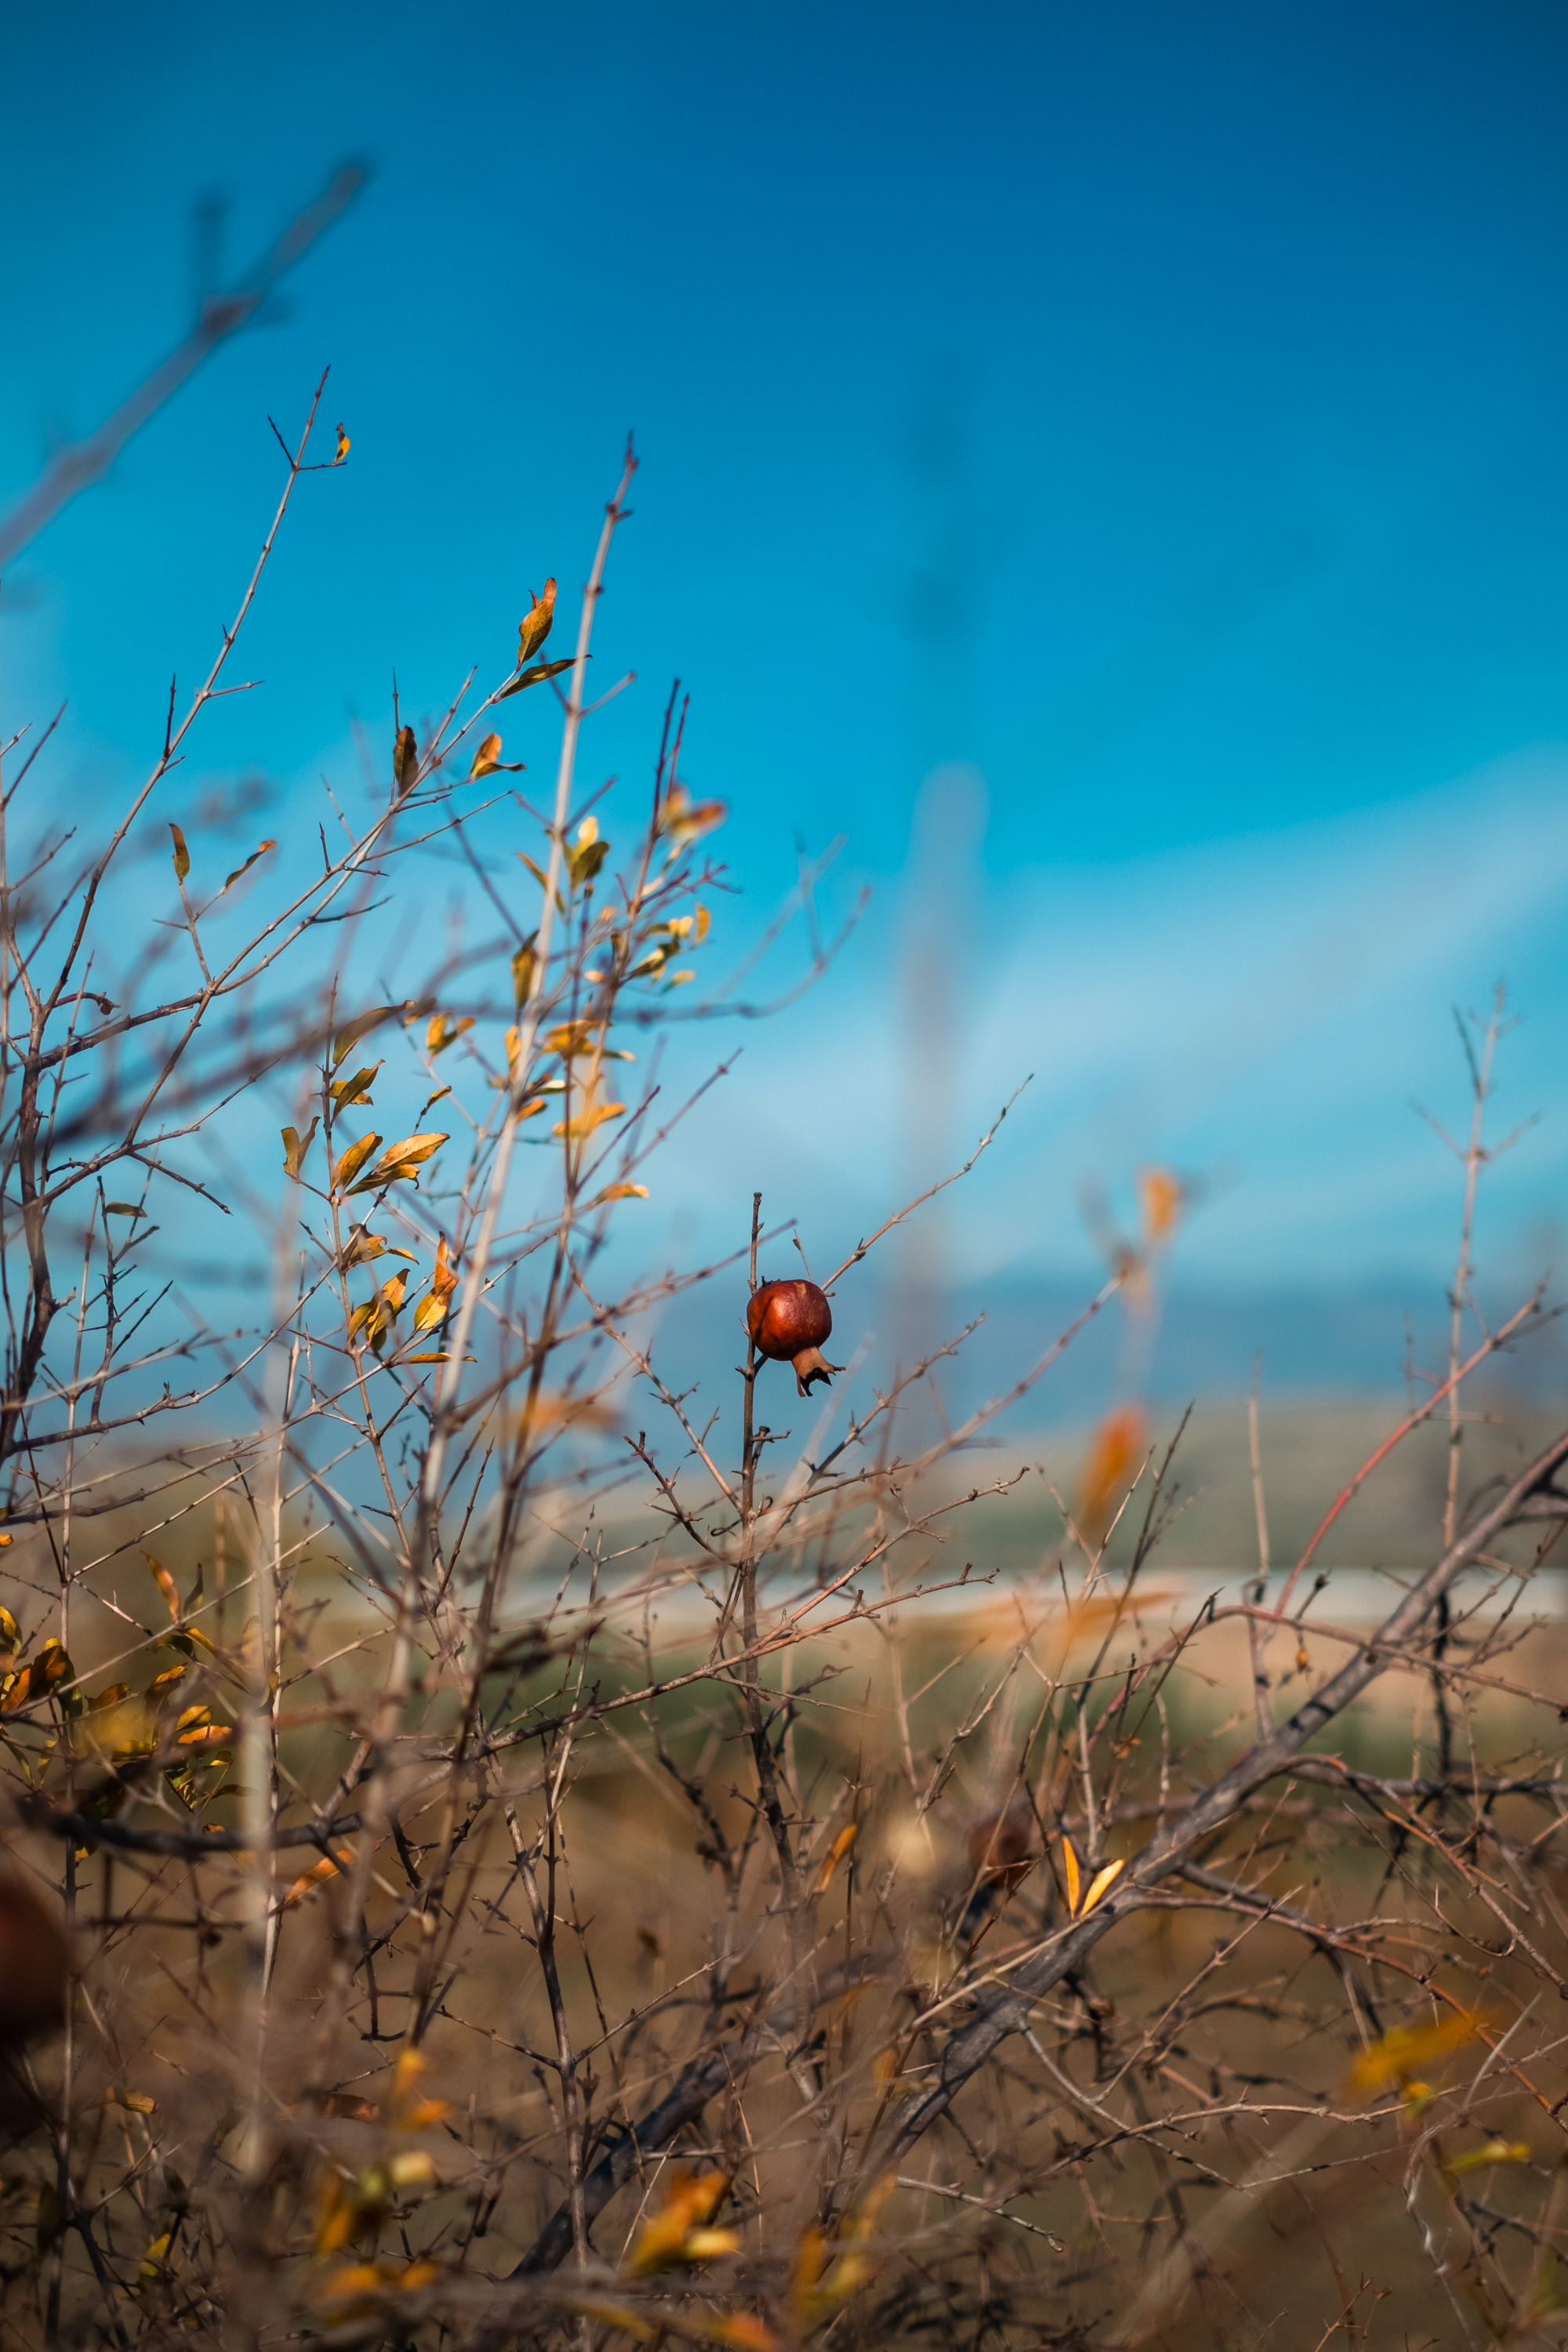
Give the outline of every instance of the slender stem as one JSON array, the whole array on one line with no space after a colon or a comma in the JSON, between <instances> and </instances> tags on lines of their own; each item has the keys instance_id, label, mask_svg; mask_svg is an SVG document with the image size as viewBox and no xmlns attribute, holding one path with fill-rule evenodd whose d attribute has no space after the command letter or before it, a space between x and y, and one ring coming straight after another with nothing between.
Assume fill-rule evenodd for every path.
<instances>
[{"instance_id":1,"label":"slender stem","mask_svg":"<svg viewBox=\"0 0 1568 2352\"><path fill-rule=\"evenodd\" d=\"M578 740L584 710L585 667L609 549L637 462L628 446L622 478L607 508L589 578L584 589L558 765L550 854L528 997L520 1012L510 1087L477 1241L469 1254L447 1365L441 1368L441 1381L421 1486L419 1550L426 1556L438 1539L439 1498L447 1448L457 1422L457 1402L479 1295L484 1288L500 1222L547 981Z\"/></svg>"},{"instance_id":2,"label":"slender stem","mask_svg":"<svg viewBox=\"0 0 1568 2352\"><path fill-rule=\"evenodd\" d=\"M1445 1548L1452 1545L1457 1532L1463 1422L1458 1377L1464 1318L1473 1271L1471 1252L1479 1173L1487 1155L1483 1146L1484 1120L1496 1046L1502 1026L1504 992L1500 982L1495 990L1492 1014L1485 1031L1479 1062L1473 1054L1461 1019L1460 1030L1471 1075L1472 1100L1469 1133L1463 1159L1465 1180L1460 1236L1449 1302L1447 1431L1443 1536ZM1437 1730L1438 1772L1446 1780L1453 1763L1453 1723L1446 1678L1441 1669L1447 1650L1452 1615L1449 1595L1445 1591L1438 1601L1432 1680Z\"/></svg>"},{"instance_id":3,"label":"slender stem","mask_svg":"<svg viewBox=\"0 0 1568 2352\"><path fill-rule=\"evenodd\" d=\"M75 2064L75 1989L68 1988L65 2019L60 2114L56 2169L57 2231L52 2251L45 2334L47 2343L52 2346L58 2340L65 2243L71 2218L72 2181L70 2168L71 2124ZM67 1935L74 1934L76 1921L76 1847L73 1840L66 1845L64 1895Z\"/></svg>"},{"instance_id":4,"label":"slender stem","mask_svg":"<svg viewBox=\"0 0 1568 2352\"><path fill-rule=\"evenodd\" d=\"M1260 1452L1258 1410L1261 1356L1256 1357L1248 1402L1249 1451L1258 1549L1258 1575L1254 1597L1260 1612L1270 1569L1269 1542ZM1266 1656L1267 1637L1260 1614L1248 1618L1248 1634L1257 1720L1259 1735L1266 1738L1272 1728Z\"/></svg>"},{"instance_id":5,"label":"slender stem","mask_svg":"<svg viewBox=\"0 0 1568 2352\"><path fill-rule=\"evenodd\" d=\"M746 1362L743 1371L742 1494L741 1509L742 1549L743 1606L745 1596L745 1562L751 1558L751 1536L753 1516L754 1481L753 1404L757 1361L755 1342L748 1323ZM762 1192L754 1192L749 1262L749 1298L757 1289ZM750 1647L752 1633L748 1631L747 1641ZM752 1606L754 1618L754 1591Z\"/></svg>"},{"instance_id":6,"label":"slender stem","mask_svg":"<svg viewBox=\"0 0 1568 2352\"><path fill-rule=\"evenodd\" d=\"M748 1327L748 1349L743 1374L741 1557L740 1567L744 1691L750 1739L758 1780L760 1801L772 1834L779 1864L782 1894L794 1923L797 1916L798 1878L768 1729L768 1714L764 1706L757 1647L758 1621L755 1481L760 1443L754 1432L753 1399L758 1360L755 1343ZM749 1263L751 1292L756 1291L763 1194L754 1192Z\"/></svg>"},{"instance_id":7,"label":"slender stem","mask_svg":"<svg viewBox=\"0 0 1568 2352\"><path fill-rule=\"evenodd\" d=\"M1472 1064L1472 1106L1469 1133L1464 1158L1465 1181L1460 1238L1451 1292L1447 1368L1451 1382L1448 1398L1448 1433L1443 1538L1445 1548L1455 1540L1463 1427L1457 1375L1460 1361L1464 1318L1473 1270L1471 1253L1479 1173L1487 1155L1483 1147L1485 1108L1490 1089L1490 1074L1501 1024L1503 992L1499 985L1492 1014L1485 1032L1479 1064Z\"/></svg>"}]
</instances>

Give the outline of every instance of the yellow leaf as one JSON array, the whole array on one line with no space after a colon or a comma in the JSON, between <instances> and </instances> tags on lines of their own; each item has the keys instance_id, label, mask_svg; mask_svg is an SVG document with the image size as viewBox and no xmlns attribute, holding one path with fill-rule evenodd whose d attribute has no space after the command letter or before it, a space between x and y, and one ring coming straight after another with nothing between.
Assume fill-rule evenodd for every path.
<instances>
[{"instance_id":1,"label":"yellow leaf","mask_svg":"<svg viewBox=\"0 0 1568 2352\"><path fill-rule=\"evenodd\" d=\"M687 2263L714 2259L739 2250L742 2241L739 2231L725 2228L698 2228L688 2232L680 2246L680 2259Z\"/></svg>"},{"instance_id":2,"label":"yellow leaf","mask_svg":"<svg viewBox=\"0 0 1568 2352\"><path fill-rule=\"evenodd\" d=\"M14 1541L13 1536L7 1532L0 1532L0 1549L10 1547Z\"/></svg>"},{"instance_id":3,"label":"yellow leaf","mask_svg":"<svg viewBox=\"0 0 1568 2352\"><path fill-rule=\"evenodd\" d=\"M340 422L336 428L337 438L335 453L331 462L333 466L341 465L346 458L352 446L352 443L343 425Z\"/></svg>"},{"instance_id":4,"label":"yellow leaf","mask_svg":"<svg viewBox=\"0 0 1568 2352\"><path fill-rule=\"evenodd\" d=\"M1485 2021L1479 2013L1461 2011L1426 2026L1396 2026L1360 2054L1351 2067L1349 2079L1352 2088L1365 2092L1415 2076L1435 2059L1447 2055L1479 2035Z\"/></svg>"},{"instance_id":5,"label":"yellow leaf","mask_svg":"<svg viewBox=\"0 0 1568 2352\"><path fill-rule=\"evenodd\" d=\"M624 1114L626 1107L620 1102L600 1104L585 1108L567 1121L554 1123L552 1133L557 1137L567 1137L575 1141L592 1135L604 1122Z\"/></svg>"},{"instance_id":6,"label":"yellow leaf","mask_svg":"<svg viewBox=\"0 0 1568 2352\"><path fill-rule=\"evenodd\" d=\"M404 726L397 733L395 743L394 764L395 789L399 797L404 796L415 782L419 769L419 758L415 732L411 726Z\"/></svg>"},{"instance_id":7,"label":"yellow leaf","mask_svg":"<svg viewBox=\"0 0 1568 2352\"><path fill-rule=\"evenodd\" d=\"M626 2267L631 2275L640 2275L707 2257L702 2253L687 2252L693 2236L704 2240L732 2237L732 2232L710 2231L708 2225L730 2189L730 2176L720 2171L697 2176L681 2167L672 2172L663 2205L644 2225ZM711 2251L731 2251L728 2244Z\"/></svg>"},{"instance_id":8,"label":"yellow leaf","mask_svg":"<svg viewBox=\"0 0 1568 2352\"><path fill-rule=\"evenodd\" d=\"M184 834L179 825L171 822L169 826L174 841L173 862L177 879L183 883L190 872L190 859Z\"/></svg>"},{"instance_id":9,"label":"yellow leaf","mask_svg":"<svg viewBox=\"0 0 1568 2352\"><path fill-rule=\"evenodd\" d=\"M436 1262L432 1271L431 1283L432 1294L447 1298L458 1286L458 1277L455 1268L448 1261L447 1241L444 1234L439 1237Z\"/></svg>"},{"instance_id":10,"label":"yellow leaf","mask_svg":"<svg viewBox=\"0 0 1568 2352\"><path fill-rule=\"evenodd\" d=\"M390 1247L384 1236L370 1234L362 1227L356 1230L351 1243L339 1260L340 1270L347 1271L355 1265L371 1262L384 1254L390 1254L412 1263L416 1262L414 1253L399 1248Z\"/></svg>"},{"instance_id":11,"label":"yellow leaf","mask_svg":"<svg viewBox=\"0 0 1568 2352\"><path fill-rule=\"evenodd\" d=\"M686 785L678 782L670 787L659 814L659 828L677 847L686 847L722 824L728 814L727 803L721 800L693 803Z\"/></svg>"},{"instance_id":12,"label":"yellow leaf","mask_svg":"<svg viewBox=\"0 0 1568 2352\"><path fill-rule=\"evenodd\" d=\"M321 2291L325 2297L331 2300L377 2294L386 2282L381 2266L369 2263L347 2264L323 2285ZM328 2246L317 2245L318 2253L334 2252L345 2240L338 2237L333 2244Z\"/></svg>"},{"instance_id":13,"label":"yellow leaf","mask_svg":"<svg viewBox=\"0 0 1568 2352\"><path fill-rule=\"evenodd\" d=\"M709 935L711 920L710 910L704 907L699 906L696 911L694 940L696 944L701 944Z\"/></svg>"},{"instance_id":14,"label":"yellow leaf","mask_svg":"<svg viewBox=\"0 0 1568 2352\"><path fill-rule=\"evenodd\" d=\"M414 1319L415 1334L422 1334L433 1328L444 1319L458 1279L455 1270L447 1264L446 1237L439 1238L436 1265L433 1270L429 1293L417 1307Z\"/></svg>"},{"instance_id":15,"label":"yellow leaf","mask_svg":"<svg viewBox=\"0 0 1568 2352\"><path fill-rule=\"evenodd\" d=\"M425 2151L416 2150L399 2154L392 2158L386 2168L391 2186L401 2192L430 2188L436 2184L437 2173L433 2158Z\"/></svg>"},{"instance_id":16,"label":"yellow leaf","mask_svg":"<svg viewBox=\"0 0 1568 2352\"><path fill-rule=\"evenodd\" d=\"M264 839L256 852L247 858L240 867L231 872L226 877L223 887L225 892L247 872L266 854L278 846L276 839Z\"/></svg>"},{"instance_id":17,"label":"yellow leaf","mask_svg":"<svg viewBox=\"0 0 1568 2352\"><path fill-rule=\"evenodd\" d=\"M1062 1842L1064 1871L1069 1918L1075 1918L1078 1915L1081 1879L1080 1866L1071 1840L1064 1835Z\"/></svg>"},{"instance_id":18,"label":"yellow leaf","mask_svg":"<svg viewBox=\"0 0 1568 2352\"><path fill-rule=\"evenodd\" d=\"M1091 1439L1082 1475L1078 1517L1079 1528L1087 1543L1096 1545L1103 1536L1127 1492L1142 1450L1146 1423L1142 1407L1132 1404L1116 1409L1100 1422Z\"/></svg>"},{"instance_id":19,"label":"yellow leaf","mask_svg":"<svg viewBox=\"0 0 1568 2352\"><path fill-rule=\"evenodd\" d=\"M542 1051L568 1059L597 1058L631 1062L637 1058L629 1050L610 1047L605 1042L605 1022L599 1019L580 1019L562 1024L542 1034L538 1042Z\"/></svg>"},{"instance_id":20,"label":"yellow leaf","mask_svg":"<svg viewBox=\"0 0 1568 2352\"><path fill-rule=\"evenodd\" d=\"M588 1204L590 1209L596 1209L620 1200L634 1198L646 1199L649 1197L647 1187L637 1183L626 1182L612 1185L602 1192Z\"/></svg>"},{"instance_id":21,"label":"yellow leaf","mask_svg":"<svg viewBox=\"0 0 1568 2352\"><path fill-rule=\"evenodd\" d=\"M451 2111L451 2102L438 2098L426 2098L412 2103L400 2118L401 2127L411 2130L429 2128L443 2121Z\"/></svg>"},{"instance_id":22,"label":"yellow leaf","mask_svg":"<svg viewBox=\"0 0 1568 2352\"><path fill-rule=\"evenodd\" d=\"M405 1017L410 1008L405 1003L387 1003L372 1009L354 1018L339 1029L335 1038L331 1059L332 1068L337 1068L363 1036L388 1019Z\"/></svg>"},{"instance_id":23,"label":"yellow leaf","mask_svg":"<svg viewBox=\"0 0 1568 2352\"><path fill-rule=\"evenodd\" d=\"M858 1833L858 1824L850 1822L839 1832L819 1870L813 1891L818 1896L826 1892L835 1874L838 1864L856 1843Z\"/></svg>"},{"instance_id":24,"label":"yellow leaf","mask_svg":"<svg viewBox=\"0 0 1568 2352\"><path fill-rule=\"evenodd\" d=\"M873 2259L862 2253L846 2252L838 2256L818 2291L822 2307L831 2307L844 2302L872 2275ZM895 2175L886 2175L878 2182L858 2209L841 2227L839 2240L860 2244L874 2234L880 2211L896 2184Z\"/></svg>"},{"instance_id":25,"label":"yellow leaf","mask_svg":"<svg viewBox=\"0 0 1568 2352\"><path fill-rule=\"evenodd\" d=\"M351 1190L356 1193L376 1189L393 1181L416 1178L417 1170L449 1139L446 1131L410 1135L388 1147L369 1174L352 1185ZM343 1180L340 1170L340 1183Z\"/></svg>"},{"instance_id":26,"label":"yellow leaf","mask_svg":"<svg viewBox=\"0 0 1568 2352\"><path fill-rule=\"evenodd\" d=\"M510 969L514 989L514 1001L520 1012L531 992L534 968L533 940L536 935L532 935L527 942L517 950L510 959Z\"/></svg>"},{"instance_id":27,"label":"yellow leaf","mask_svg":"<svg viewBox=\"0 0 1568 2352\"><path fill-rule=\"evenodd\" d=\"M520 625L518 654L514 667L521 671L548 636L552 629L556 592L556 580L552 577L546 581L542 596L531 594L531 610Z\"/></svg>"},{"instance_id":28,"label":"yellow leaf","mask_svg":"<svg viewBox=\"0 0 1568 2352\"><path fill-rule=\"evenodd\" d=\"M817 2315L817 2289L825 2261L825 2242L822 2231L814 2224L808 2224L802 2232L798 2242L792 2280L792 2309L797 2328L803 2333L816 2323Z\"/></svg>"},{"instance_id":29,"label":"yellow leaf","mask_svg":"<svg viewBox=\"0 0 1568 2352\"><path fill-rule=\"evenodd\" d=\"M16 1620L8 1609L0 1607L0 1650L15 1653L20 1645L20 1637Z\"/></svg>"},{"instance_id":30,"label":"yellow leaf","mask_svg":"<svg viewBox=\"0 0 1568 2352\"><path fill-rule=\"evenodd\" d=\"M381 1135L374 1133L346 1150L340 1160L333 1179L334 1184L340 1189L346 1187L382 1141Z\"/></svg>"},{"instance_id":31,"label":"yellow leaf","mask_svg":"<svg viewBox=\"0 0 1568 2352\"><path fill-rule=\"evenodd\" d=\"M318 1119L313 1116L302 1139L293 1126L286 1126L281 1130L281 1137L285 1146L285 1167L287 1175L298 1181L301 1173L305 1159L318 1126Z\"/></svg>"},{"instance_id":32,"label":"yellow leaf","mask_svg":"<svg viewBox=\"0 0 1568 2352\"><path fill-rule=\"evenodd\" d=\"M389 1277L382 1286L377 1296L388 1315L395 1315L400 1311L404 1303L408 1276L401 1270Z\"/></svg>"},{"instance_id":33,"label":"yellow leaf","mask_svg":"<svg viewBox=\"0 0 1568 2352\"><path fill-rule=\"evenodd\" d=\"M150 2243L141 2263L137 2277L131 2284L132 2292L141 2294L156 2284L166 2274L168 2256L173 2236L173 2231L167 2231L153 2239Z\"/></svg>"},{"instance_id":34,"label":"yellow leaf","mask_svg":"<svg viewBox=\"0 0 1568 2352\"><path fill-rule=\"evenodd\" d=\"M1184 1198L1184 1187L1170 1171L1162 1168L1150 1168L1142 1172L1141 1188L1145 1239L1151 1244L1164 1244L1173 1235Z\"/></svg>"},{"instance_id":35,"label":"yellow leaf","mask_svg":"<svg viewBox=\"0 0 1568 2352\"><path fill-rule=\"evenodd\" d=\"M56 1690L60 1685L74 1684L77 1673L68 1654L55 1637L47 1639L28 1668L6 1679L0 1699L0 1712L11 1712ZM81 1694L71 1689L60 1691L59 1705L66 1715L75 1717L82 1712Z\"/></svg>"},{"instance_id":36,"label":"yellow leaf","mask_svg":"<svg viewBox=\"0 0 1568 2352\"><path fill-rule=\"evenodd\" d=\"M434 1058L476 1024L472 1016L465 1016L452 1023L444 1013L438 1012L431 1017L426 1033L426 1050Z\"/></svg>"},{"instance_id":37,"label":"yellow leaf","mask_svg":"<svg viewBox=\"0 0 1568 2352\"><path fill-rule=\"evenodd\" d=\"M326 1855L293 1883L284 1898L282 1908L286 1910L295 1907L310 1894L336 1875L346 1874L353 1861L353 1849L345 1846L335 1855Z\"/></svg>"},{"instance_id":38,"label":"yellow leaf","mask_svg":"<svg viewBox=\"0 0 1568 2352\"><path fill-rule=\"evenodd\" d=\"M183 1747L215 1748L234 1738L234 1727L205 1723L196 1725L187 1731L180 1731L177 1735L177 1744Z\"/></svg>"},{"instance_id":39,"label":"yellow leaf","mask_svg":"<svg viewBox=\"0 0 1568 2352\"><path fill-rule=\"evenodd\" d=\"M1500 2163L1529 2163L1533 2154L1528 2144L1521 2142L1509 2142L1495 2137L1480 2147L1448 2159L1445 2169L1456 2177Z\"/></svg>"},{"instance_id":40,"label":"yellow leaf","mask_svg":"<svg viewBox=\"0 0 1568 2352\"><path fill-rule=\"evenodd\" d=\"M331 1091L335 1104L340 1111L358 1103L369 1105L372 1099L369 1091L383 1064L379 1061L374 1065L362 1067L350 1077L333 1082Z\"/></svg>"},{"instance_id":41,"label":"yellow leaf","mask_svg":"<svg viewBox=\"0 0 1568 2352\"><path fill-rule=\"evenodd\" d=\"M119 2085L110 2085L102 2095L100 2104L104 2107L117 2106L132 2112L146 2115L155 2112L156 2103L152 2096L131 2092Z\"/></svg>"},{"instance_id":42,"label":"yellow leaf","mask_svg":"<svg viewBox=\"0 0 1568 2352\"><path fill-rule=\"evenodd\" d=\"M1103 1867L1090 1883L1079 1916L1086 1916L1098 1906L1125 1866L1125 1859L1117 1859Z\"/></svg>"},{"instance_id":43,"label":"yellow leaf","mask_svg":"<svg viewBox=\"0 0 1568 2352\"><path fill-rule=\"evenodd\" d=\"M751 2314L737 2313L710 2319L705 2325L703 2332L710 2341L737 2347L737 2352L776 2352L778 2339L760 2317Z\"/></svg>"},{"instance_id":44,"label":"yellow leaf","mask_svg":"<svg viewBox=\"0 0 1568 2352\"><path fill-rule=\"evenodd\" d=\"M163 1596L172 1622L177 1623L181 1613L177 1591L174 1579L152 1554L144 1550L143 1556L151 1571Z\"/></svg>"},{"instance_id":45,"label":"yellow leaf","mask_svg":"<svg viewBox=\"0 0 1568 2352\"><path fill-rule=\"evenodd\" d=\"M469 772L469 781L475 780L498 770L500 764L500 756L502 747L502 739L500 733L492 732L486 735L479 744Z\"/></svg>"},{"instance_id":46,"label":"yellow leaf","mask_svg":"<svg viewBox=\"0 0 1568 2352\"><path fill-rule=\"evenodd\" d=\"M406 2104L416 2093L420 2081L427 2070L429 2062L426 2053L417 2048L405 2045L399 2052L393 2066L391 2083L386 2102L390 2119L399 2116Z\"/></svg>"},{"instance_id":47,"label":"yellow leaf","mask_svg":"<svg viewBox=\"0 0 1568 2352\"><path fill-rule=\"evenodd\" d=\"M560 1024L542 1034L538 1041L543 1052L558 1055L564 1059L584 1058L590 1052L602 1025L588 1020L577 1020Z\"/></svg>"}]
</instances>

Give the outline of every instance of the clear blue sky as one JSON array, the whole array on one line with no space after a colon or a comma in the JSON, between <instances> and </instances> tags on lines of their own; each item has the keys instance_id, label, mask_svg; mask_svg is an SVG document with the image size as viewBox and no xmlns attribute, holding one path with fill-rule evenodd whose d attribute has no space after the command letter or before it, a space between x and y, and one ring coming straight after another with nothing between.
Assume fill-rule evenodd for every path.
<instances>
[{"instance_id":1,"label":"clear blue sky","mask_svg":"<svg viewBox=\"0 0 1568 2352\"><path fill-rule=\"evenodd\" d=\"M53 434L89 430L187 326L192 200L215 185L230 194L227 264L244 265L348 152L375 163L370 188L289 283L279 320L227 347L15 569L0 619L6 724L73 698L54 785L89 803L147 764L172 667L194 675L249 562L278 477L267 412L290 424L330 359L327 414L354 436L351 467L309 484L258 616L246 667L268 682L207 730L204 774L265 770L289 795L350 769L347 713L385 736L392 667L415 707L433 709L472 661L504 663L528 587L580 581L628 425L645 460L605 609L597 670L638 669L590 757L640 780L672 673L694 691L689 776L733 803L726 845L760 912L794 872L793 836L850 835L838 903L868 877L878 910L830 989L749 1050L685 1209L707 1232L749 1191L755 1143L793 1206L834 1231L870 1215L906 1171L897 973L919 891L904 878L918 788L938 761L972 761L984 777L984 838L934 858L969 911L952 1128L967 1129L1028 1068L1036 1081L959 1252L977 1267L1087 1264L1072 1192L1089 1168L1114 1182L1151 1155L1225 1171L1188 1249L1193 1280L1337 1283L1427 1269L1448 1245L1453 1188L1407 1097L1462 1115L1448 1011L1507 971L1526 1012L1500 1116L1543 1109L1541 1134L1497 1184L1496 1248L1547 1248L1568 1164L1563 906L1568 874L1567 19L1555 5L808 6L113 8L89 0L9 21L0 500L27 486ZM785 1080L821 1107L807 1132L775 1115Z\"/></svg>"}]
</instances>

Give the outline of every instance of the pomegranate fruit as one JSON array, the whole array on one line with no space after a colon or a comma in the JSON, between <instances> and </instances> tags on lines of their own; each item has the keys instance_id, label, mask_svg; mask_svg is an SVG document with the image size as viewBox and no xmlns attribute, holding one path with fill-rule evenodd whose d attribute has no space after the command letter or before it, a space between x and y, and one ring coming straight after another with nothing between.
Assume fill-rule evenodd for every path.
<instances>
[{"instance_id":1,"label":"pomegranate fruit","mask_svg":"<svg viewBox=\"0 0 1568 2352\"><path fill-rule=\"evenodd\" d=\"M764 1283L751 1296L746 1312L747 1330L759 1353L768 1359L791 1361L796 1375L798 1394L808 1396L814 1381L828 1381L840 1368L831 1365L821 1352L821 1344L831 1335L832 1315L828 1299L819 1286L799 1278Z\"/></svg>"}]
</instances>

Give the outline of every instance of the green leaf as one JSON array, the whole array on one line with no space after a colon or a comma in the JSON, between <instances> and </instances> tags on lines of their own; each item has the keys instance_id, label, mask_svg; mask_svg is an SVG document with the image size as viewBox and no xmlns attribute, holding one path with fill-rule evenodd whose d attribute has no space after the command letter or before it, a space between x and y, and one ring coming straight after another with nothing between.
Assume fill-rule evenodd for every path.
<instances>
[{"instance_id":1,"label":"green leaf","mask_svg":"<svg viewBox=\"0 0 1568 2352\"><path fill-rule=\"evenodd\" d=\"M542 888L548 889L550 886L546 873L527 853L520 851L516 853ZM558 888L553 894L556 908L562 914L565 914L565 902Z\"/></svg>"},{"instance_id":2,"label":"green leaf","mask_svg":"<svg viewBox=\"0 0 1568 2352\"><path fill-rule=\"evenodd\" d=\"M604 864L611 845L607 840L595 838L568 852L568 864L573 886L580 887L593 880Z\"/></svg>"}]
</instances>

